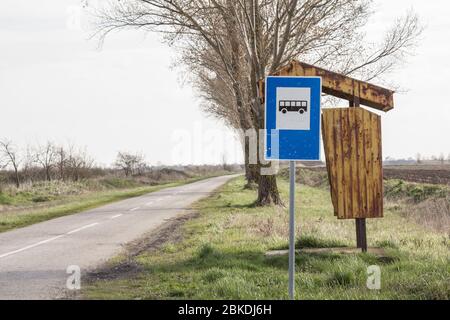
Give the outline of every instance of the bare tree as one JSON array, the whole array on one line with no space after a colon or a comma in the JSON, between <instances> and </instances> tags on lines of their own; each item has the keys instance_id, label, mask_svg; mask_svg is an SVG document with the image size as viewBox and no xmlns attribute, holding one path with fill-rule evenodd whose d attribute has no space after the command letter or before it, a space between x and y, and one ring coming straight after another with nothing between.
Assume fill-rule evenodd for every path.
<instances>
[{"instance_id":1,"label":"bare tree","mask_svg":"<svg viewBox=\"0 0 450 320\"><path fill-rule=\"evenodd\" d=\"M445 162L445 158L444 153L440 153L439 157L438 158L439 162L443 165Z\"/></svg>"},{"instance_id":2,"label":"bare tree","mask_svg":"<svg viewBox=\"0 0 450 320\"><path fill-rule=\"evenodd\" d=\"M63 146L59 146L55 148L56 158L56 165L58 172L59 179L63 181L65 180L65 170L69 161L68 157L67 152Z\"/></svg>"},{"instance_id":3,"label":"bare tree","mask_svg":"<svg viewBox=\"0 0 450 320\"><path fill-rule=\"evenodd\" d=\"M70 146L67 155L67 161L66 159L67 167L67 171L71 174L73 181L78 181L83 178L86 177L89 171L93 167L94 161L93 159L89 157L85 149L77 149L73 146Z\"/></svg>"},{"instance_id":4,"label":"bare tree","mask_svg":"<svg viewBox=\"0 0 450 320\"><path fill-rule=\"evenodd\" d=\"M19 168L21 161L17 148L13 145L11 141L7 140L2 140L0 143L0 158L4 159L0 163L3 163L3 166L6 167L10 166L14 172L14 179L16 187L19 188L20 184Z\"/></svg>"},{"instance_id":5,"label":"bare tree","mask_svg":"<svg viewBox=\"0 0 450 320\"><path fill-rule=\"evenodd\" d=\"M114 165L123 171L126 177L128 177L134 174L142 174L142 170L145 166L145 161L143 155L139 154L133 154L126 152L118 152L116 160Z\"/></svg>"},{"instance_id":6,"label":"bare tree","mask_svg":"<svg viewBox=\"0 0 450 320\"><path fill-rule=\"evenodd\" d=\"M36 158L32 147L28 146L27 146L23 156L22 172L23 178L27 180L32 182L35 178L37 178L36 162Z\"/></svg>"},{"instance_id":7,"label":"bare tree","mask_svg":"<svg viewBox=\"0 0 450 320\"><path fill-rule=\"evenodd\" d=\"M417 164L421 164L422 162L422 155L419 153L417 153L416 156L416 160Z\"/></svg>"},{"instance_id":8,"label":"bare tree","mask_svg":"<svg viewBox=\"0 0 450 320\"><path fill-rule=\"evenodd\" d=\"M383 42L378 45L364 43L363 28L371 14L370 1L363 0L172 0L121 0L113 3L98 13L98 30L102 40L109 32L123 28L134 28L163 32L168 43L180 50L180 60L188 69L192 82L197 84L203 97L210 107L209 112L227 122L230 126L245 129L264 129L264 111L258 81L295 58L349 75L359 76L364 80L375 79L392 70L409 52L421 30L416 16L409 12L405 18L398 20L386 34ZM258 180L258 204L281 203L275 177L259 175ZM259 174L262 163L257 163L255 173Z\"/></svg>"},{"instance_id":9,"label":"bare tree","mask_svg":"<svg viewBox=\"0 0 450 320\"><path fill-rule=\"evenodd\" d=\"M40 146L36 149L35 156L36 163L38 163L42 168L44 170L45 178L47 181L51 181L52 177L52 169L55 167L56 163L56 149L53 143L52 142L48 142L44 145Z\"/></svg>"}]
</instances>

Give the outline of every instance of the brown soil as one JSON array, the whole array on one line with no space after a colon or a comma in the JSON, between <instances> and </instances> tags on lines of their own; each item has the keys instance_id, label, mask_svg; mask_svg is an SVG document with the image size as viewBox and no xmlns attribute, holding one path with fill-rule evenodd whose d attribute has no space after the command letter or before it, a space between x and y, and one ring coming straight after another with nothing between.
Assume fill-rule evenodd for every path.
<instances>
[{"instance_id":1,"label":"brown soil","mask_svg":"<svg viewBox=\"0 0 450 320\"><path fill-rule=\"evenodd\" d=\"M450 170L446 169L417 169L412 168L408 169L404 168L384 168L384 179L399 179L412 182L438 184L450 185Z\"/></svg>"},{"instance_id":2,"label":"brown soil","mask_svg":"<svg viewBox=\"0 0 450 320\"><path fill-rule=\"evenodd\" d=\"M411 182L434 184L450 185L450 165L407 165L403 166L387 166L383 168L384 175L384 179L399 179ZM304 168L305 170L309 170L319 172L326 172L326 168Z\"/></svg>"}]
</instances>

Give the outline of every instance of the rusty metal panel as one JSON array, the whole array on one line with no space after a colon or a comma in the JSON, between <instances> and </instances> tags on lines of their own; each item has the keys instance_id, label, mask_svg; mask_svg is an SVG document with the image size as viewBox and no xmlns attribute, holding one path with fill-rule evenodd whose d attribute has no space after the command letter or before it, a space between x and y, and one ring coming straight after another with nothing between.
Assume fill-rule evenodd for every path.
<instances>
[{"instance_id":1,"label":"rusty metal panel","mask_svg":"<svg viewBox=\"0 0 450 320\"><path fill-rule=\"evenodd\" d=\"M340 74L317 67L301 62L295 60L283 67L274 74L274 76L318 76L322 77L322 91L327 94L344 99L352 101L355 97L359 98L361 104L382 111L388 111L394 108L393 96L394 92L390 90L362 81Z\"/></svg>"},{"instance_id":2,"label":"rusty metal panel","mask_svg":"<svg viewBox=\"0 0 450 320\"><path fill-rule=\"evenodd\" d=\"M381 117L360 107L352 108L331 108L323 109L322 118L322 132L328 173L329 177L332 201L335 215L340 219L371 218L378 218L383 217L383 195L381 133Z\"/></svg>"}]
</instances>

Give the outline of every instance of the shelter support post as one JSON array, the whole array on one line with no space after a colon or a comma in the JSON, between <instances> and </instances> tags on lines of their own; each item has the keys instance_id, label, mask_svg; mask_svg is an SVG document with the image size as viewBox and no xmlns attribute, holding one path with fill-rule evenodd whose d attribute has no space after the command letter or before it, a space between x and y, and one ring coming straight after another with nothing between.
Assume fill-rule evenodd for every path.
<instances>
[{"instance_id":1,"label":"shelter support post","mask_svg":"<svg viewBox=\"0 0 450 320\"><path fill-rule=\"evenodd\" d=\"M364 218L356 218L355 221L356 232L356 236L357 248L361 248L362 252L367 252L367 242L366 223L366 219ZM360 105L359 97L355 96L354 95L353 100L350 100L349 105L349 107L359 107Z\"/></svg>"}]
</instances>

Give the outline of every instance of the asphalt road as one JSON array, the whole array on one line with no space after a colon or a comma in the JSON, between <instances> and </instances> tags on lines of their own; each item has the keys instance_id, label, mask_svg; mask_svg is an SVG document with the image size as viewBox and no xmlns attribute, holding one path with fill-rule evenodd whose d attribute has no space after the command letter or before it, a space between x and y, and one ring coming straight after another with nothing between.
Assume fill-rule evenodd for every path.
<instances>
[{"instance_id":1,"label":"asphalt road","mask_svg":"<svg viewBox=\"0 0 450 320\"><path fill-rule=\"evenodd\" d=\"M54 219L27 227L0 234L0 299L56 299L64 297L68 291L66 281L71 275L68 271L68 266L78 266L81 271L81 288L83 284L83 271L94 268L120 253L124 245L155 229L167 220L186 212L192 203L206 196L230 179L233 176L223 176L200 181L185 185L166 189L139 197L126 200L81 213ZM70 281L72 287L76 282ZM69 271L73 274L76 268Z\"/></svg>"}]
</instances>

